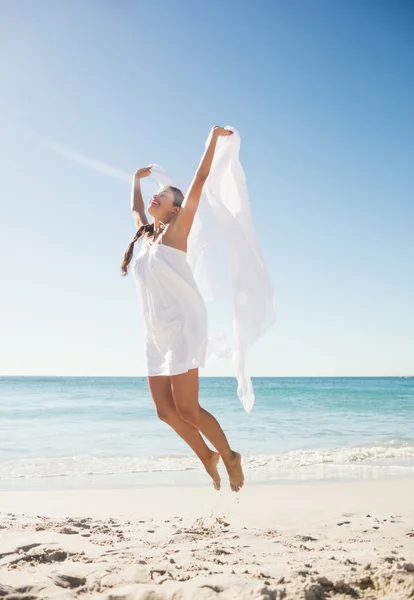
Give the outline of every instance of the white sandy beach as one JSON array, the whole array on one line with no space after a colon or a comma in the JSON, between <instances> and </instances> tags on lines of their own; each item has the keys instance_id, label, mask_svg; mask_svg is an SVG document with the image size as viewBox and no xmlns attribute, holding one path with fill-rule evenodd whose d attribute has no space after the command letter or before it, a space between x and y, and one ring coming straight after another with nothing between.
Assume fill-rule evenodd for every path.
<instances>
[{"instance_id":1,"label":"white sandy beach","mask_svg":"<svg viewBox=\"0 0 414 600\"><path fill-rule=\"evenodd\" d=\"M327 598L403 599L414 598L414 478L388 481L281 486L247 486L237 496L226 489L218 493L205 487L139 489L1 492L0 500L0 596L10 600L34 600L38 598L68 599L76 597L135 600L238 598L260 599L301 598L312 600Z\"/></svg>"}]
</instances>

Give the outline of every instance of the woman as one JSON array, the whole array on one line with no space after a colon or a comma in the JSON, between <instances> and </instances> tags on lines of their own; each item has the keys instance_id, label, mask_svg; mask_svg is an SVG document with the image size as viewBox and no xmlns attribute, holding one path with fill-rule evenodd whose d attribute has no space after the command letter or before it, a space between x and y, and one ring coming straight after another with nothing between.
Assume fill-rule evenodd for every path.
<instances>
[{"instance_id":1,"label":"woman","mask_svg":"<svg viewBox=\"0 0 414 600\"><path fill-rule=\"evenodd\" d=\"M179 189L170 186L162 189L151 197L148 206L148 212L154 220L150 225L147 220L139 181L151 174L151 167L140 169L135 173L131 207L137 233L125 252L121 267L122 274L126 275L132 258L134 244L141 236L143 240L142 248L132 268L140 291L144 309L147 370L149 387L159 418L169 424L197 455L212 479L215 488L219 490L221 484L217 466L221 457L228 473L231 489L238 492L244 483L240 454L232 450L222 429L215 417L199 405L199 367L204 365L207 342L207 317L205 305L186 259L187 242L205 182L210 172L217 143L219 137L232 135L232 131L219 127L213 127L208 138L206 149L185 198ZM201 434L214 446L216 452L208 447Z\"/></svg>"}]
</instances>

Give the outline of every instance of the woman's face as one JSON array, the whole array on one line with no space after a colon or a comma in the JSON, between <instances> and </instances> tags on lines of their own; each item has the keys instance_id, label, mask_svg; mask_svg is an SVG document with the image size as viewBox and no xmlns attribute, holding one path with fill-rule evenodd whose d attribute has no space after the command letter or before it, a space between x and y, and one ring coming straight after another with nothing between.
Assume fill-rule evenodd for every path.
<instances>
[{"instance_id":1,"label":"woman's face","mask_svg":"<svg viewBox=\"0 0 414 600\"><path fill-rule=\"evenodd\" d=\"M174 208L174 195L171 189L163 188L152 196L148 204L148 211L150 215L154 217L156 216L161 217L161 215L166 215L171 214Z\"/></svg>"}]
</instances>

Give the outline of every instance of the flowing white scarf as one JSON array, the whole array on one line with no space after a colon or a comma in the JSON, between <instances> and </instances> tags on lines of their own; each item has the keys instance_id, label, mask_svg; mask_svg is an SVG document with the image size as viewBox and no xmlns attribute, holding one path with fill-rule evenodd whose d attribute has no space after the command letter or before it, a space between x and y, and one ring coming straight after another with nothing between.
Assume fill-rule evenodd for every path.
<instances>
[{"instance_id":1,"label":"flowing white scarf","mask_svg":"<svg viewBox=\"0 0 414 600\"><path fill-rule=\"evenodd\" d=\"M220 307L226 302L231 304L233 320L232 343L221 326L215 332L209 331L209 355L232 357L238 382L238 395L246 411L250 412L254 403L253 385L246 369L246 354L250 346L271 327L275 318L273 289L259 247L251 216L246 180L239 158L240 134L232 127L226 127L233 131L233 135L219 138L210 173L205 185L200 203L189 238L187 258L201 293L207 304L210 319L215 304ZM158 165L152 164L152 176L161 187L171 185L180 189L185 194L188 187L171 177Z\"/></svg>"}]
</instances>

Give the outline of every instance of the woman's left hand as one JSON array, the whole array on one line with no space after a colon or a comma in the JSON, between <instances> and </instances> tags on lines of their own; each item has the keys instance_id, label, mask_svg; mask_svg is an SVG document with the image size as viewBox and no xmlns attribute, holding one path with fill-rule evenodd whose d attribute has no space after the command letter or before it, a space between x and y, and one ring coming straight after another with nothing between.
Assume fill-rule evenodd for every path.
<instances>
[{"instance_id":1,"label":"woman's left hand","mask_svg":"<svg viewBox=\"0 0 414 600\"><path fill-rule=\"evenodd\" d=\"M223 137L227 136L232 135L233 132L232 131L219 126L214 126L211 130L211 134L214 136L219 137Z\"/></svg>"}]
</instances>

